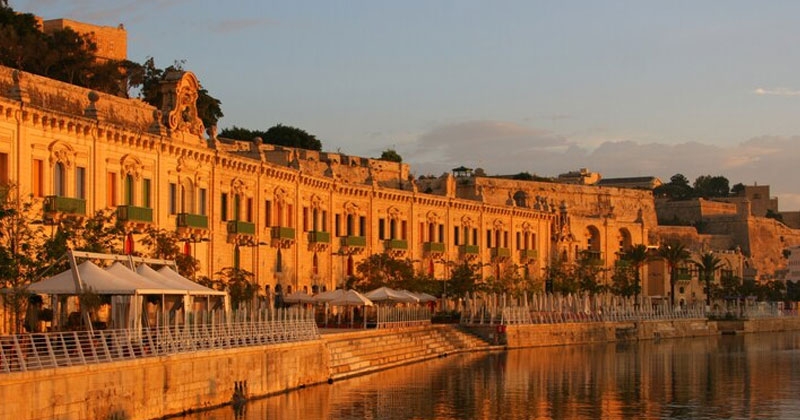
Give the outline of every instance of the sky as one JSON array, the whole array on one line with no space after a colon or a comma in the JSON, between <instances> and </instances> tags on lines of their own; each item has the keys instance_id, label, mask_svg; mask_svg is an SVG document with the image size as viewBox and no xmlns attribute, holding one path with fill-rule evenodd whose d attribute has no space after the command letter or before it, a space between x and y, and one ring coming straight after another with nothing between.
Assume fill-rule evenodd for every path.
<instances>
[{"instance_id":1,"label":"sky","mask_svg":"<svg viewBox=\"0 0 800 420\"><path fill-rule=\"evenodd\" d=\"M459 166L482 168L489 175L525 172L548 177L585 167L605 177L656 176L666 182L677 172L692 180L701 175L724 176L734 183L770 185L782 211L800 211L800 186L792 174L800 160L800 35L799 1L675 0L582 1L366 0L329 1L45 0L9 0L12 8L48 19L65 18L106 26L124 25L128 36L128 58L141 63L151 56L162 69L178 59L223 106L220 129L235 126L261 131L279 123L302 128L322 140L324 150L374 158L389 148L396 150L416 175L439 175Z\"/></svg>"}]
</instances>

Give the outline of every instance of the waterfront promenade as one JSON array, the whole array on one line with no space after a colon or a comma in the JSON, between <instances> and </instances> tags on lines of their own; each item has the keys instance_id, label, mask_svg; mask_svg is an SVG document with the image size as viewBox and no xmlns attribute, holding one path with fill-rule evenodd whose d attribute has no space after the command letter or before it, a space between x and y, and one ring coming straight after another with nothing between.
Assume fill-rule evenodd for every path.
<instances>
[{"instance_id":1,"label":"waterfront promenade","mask_svg":"<svg viewBox=\"0 0 800 420\"><path fill-rule=\"evenodd\" d=\"M76 419L81 418L110 418L151 419L226 404L237 398L255 398L313 385L322 384L397 366L466 351L503 351L508 348L516 348L711 335L726 331L748 332L794 330L800 329L800 318L793 316L775 316L736 321L713 321L698 317L639 320L598 321L587 319L549 323L487 323L432 325L426 322L383 329L317 329L315 324L299 320L294 329L306 328L310 334L286 335L287 329L274 328L271 337L295 337L297 340L238 342L221 334L214 335L216 347L204 348L197 343L211 343L189 335L161 341L165 350L148 354L94 363L44 366L36 370L0 372L0 396L5 402L1 417L17 420L44 418ZM108 348L109 354L124 354L101 342L93 341L92 345ZM252 335L254 325L249 331L239 324L242 335ZM154 335L152 343L160 343Z\"/></svg>"}]
</instances>

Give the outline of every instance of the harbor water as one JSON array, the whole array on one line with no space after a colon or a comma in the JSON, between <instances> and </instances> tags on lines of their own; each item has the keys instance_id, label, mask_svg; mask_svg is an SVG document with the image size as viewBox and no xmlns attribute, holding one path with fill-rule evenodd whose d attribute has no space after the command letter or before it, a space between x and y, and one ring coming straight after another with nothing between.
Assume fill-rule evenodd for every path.
<instances>
[{"instance_id":1,"label":"harbor water","mask_svg":"<svg viewBox=\"0 0 800 420\"><path fill-rule=\"evenodd\" d=\"M187 419L558 419L638 418L659 419L792 419L800 417L800 332L787 332L573 346L537 348L500 352L459 354L340 381L330 385L319 385L249 402L239 408L225 407L186 416Z\"/></svg>"}]
</instances>

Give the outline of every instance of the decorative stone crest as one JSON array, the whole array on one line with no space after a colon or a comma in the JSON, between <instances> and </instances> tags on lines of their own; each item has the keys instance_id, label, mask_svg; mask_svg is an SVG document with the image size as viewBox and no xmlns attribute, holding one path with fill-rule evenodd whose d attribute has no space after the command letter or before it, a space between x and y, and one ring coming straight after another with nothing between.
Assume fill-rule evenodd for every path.
<instances>
[{"instance_id":1,"label":"decorative stone crest","mask_svg":"<svg viewBox=\"0 0 800 420\"><path fill-rule=\"evenodd\" d=\"M186 132L201 137L205 131L204 125L198 115L196 103L200 86L196 77L192 72L174 71L168 73L161 82L162 102L162 111L166 128L172 133Z\"/></svg>"}]
</instances>

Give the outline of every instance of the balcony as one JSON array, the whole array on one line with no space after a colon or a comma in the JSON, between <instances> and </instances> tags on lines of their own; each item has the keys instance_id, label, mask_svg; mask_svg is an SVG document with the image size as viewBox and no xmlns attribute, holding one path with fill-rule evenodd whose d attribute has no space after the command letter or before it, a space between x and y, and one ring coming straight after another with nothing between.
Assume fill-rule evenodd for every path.
<instances>
[{"instance_id":1,"label":"balcony","mask_svg":"<svg viewBox=\"0 0 800 420\"><path fill-rule=\"evenodd\" d=\"M275 226L271 228L271 238L283 241L288 240L294 241L295 237L295 229L291 227Z\"/></svg>"},{"instance_id":2,"label":"balcony","mask_svg":"<svg viewBox=\"0 0 800 420\"><path fill-rule=\"evenodd\" d=\"M153 223L153 211L151 208L131 206L132 205L123 205L117 207L117 220L125 222L136 222Z\"/></svg>"},{"instance_id":3,"label":"balcony","mask_svg":"<svg viewBox=\"0 0 800 420\"><path fill-rule=\"evenodd\" d=\"M346 236L341 238L341 245L344 247L358 247L362 248L366 247L366 237L362 236Z\"/></svg>"},{"instance_id":4,"label":"balcony","mask_svg":"<svg viewBox=\"0 0 800 420\"><path fill-rule=\"evenodd\" d=\"M200 215L187 213L179 213L176 220L178 229L179 228L208 229L208 217L204 215Z\"/></svg>"},{"instance_id":5,"label":"balcony","mask_svg":"<svg viewBox=\"0 0 800 420\"><path fill-rule=\"evenodd\" d=\"M330 233L321 231L308 231L308 243L325 244L330 244Z\"/></svg>"},{"instance_id":6,"label":"balcony","mask_svg":"<svg viewBox=\"0 0 800 420\"><path fill-rule=\"evenodd\" d=\"M499 259L504 258L510 258L511 253L509 248L497 247L489 249L491 250L491 257Z\"/></svg>"},{"instance_id":7,"label":"balcony","mask_svg":"<svg viewBox=\"0 0 800 420\"><path fill-rule=\"evenodd\" d=\"M677 268L676 279L678 281L683 281L687 282L692 280L692 275L691 271L687 268Z\"/></svg>"},{"instance_id":8,"label":"balcony","mask_svg":"<svg viewBox=\"0 0 800 420\"><path fill-rule=\"evenodd\" d=\"M445 252L445 244L438 242L423 242L423 252L431 254L441 254Z\"/></svg>"},{"instance_id":9,"label":"balcony","mask_svg":"<svg viewBox=\"0 0 800 420\"><path fill-rule=\"evenodd\" d=\"M534 249L523 249L519 251L520 253L520 259L523 260L534 260L538 258L538 251Z\"/></svg>"},{"instance_id":10,"label":"balcony","mask_svg":"<svg viewBox=\"0 0 800 420\"><path fill-rule=\"evenodd\" d=\"M251 235L255 235L255 224L250 222L240 221L237 220L227 221L227 234Z\"/></svg>"},{"instance_id":11,"label":"balcony","mask_svg":"<svg viewBox=\"0 0 800 420\"><path fill-rule=\"evenodd\" d=\"M470 255L474 256L478 255L480 251L480 247L477 245L460 245L459 248L459 253L462 255Z\"/></svg>"},{"instance_id":12,"label":"balcony","mask_svg":"<svg viewBox=\"0 0 800 420\"><path fill-rule=\"evenodd\" d=\"M86 201L83 199L58 196L47 196L44 200L43 208L45 213L62 213L78 215L86 215Z\"/></svg>"},{"instance_id":13,"label":"balcony","mask_svg":"<svg viewBox=\"0 0 800 420\"><path fill-rule=\"evenodd\" d=\"M388 250L403 251L408 249L408 244L407 240L395 239L390 239L385 241L385 248Z\"/></svg>"},{"instance_id":14,"label":"balcony","mask_svg":"<svg viewBox=\"0 0 800 420\"><path fill-rule=\"evenodd\" d=\"M600 251L589 250L585 250L581 252L581 261L587 265L596 266L604 266L605 262Z\"/></svg>"}]
</instances>

